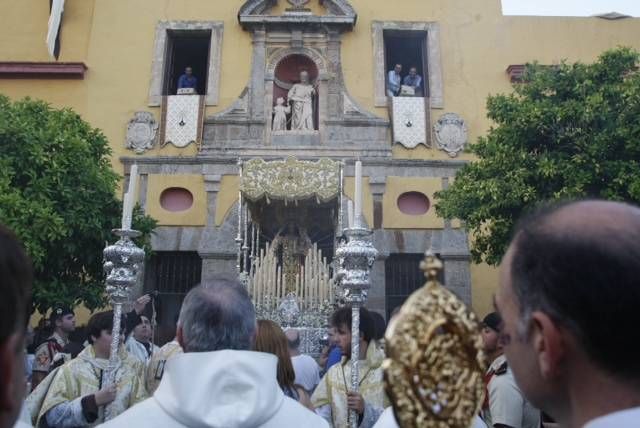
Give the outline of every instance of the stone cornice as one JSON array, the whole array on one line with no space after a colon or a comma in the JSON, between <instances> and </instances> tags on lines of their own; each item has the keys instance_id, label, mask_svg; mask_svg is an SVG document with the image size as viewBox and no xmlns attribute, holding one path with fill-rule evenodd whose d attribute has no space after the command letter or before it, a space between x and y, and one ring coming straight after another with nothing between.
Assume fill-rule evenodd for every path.
<instances>
[{"instance_id":1,"label":"stone cornice","mask_svg":"<svg viewBox=\"0 0 640 428\"><path fill-rule=\"evenodd\" d=\"M217 155L201 155L193 157L172 156L152 157L131 157L127 156L121 157L118 159L126 166L136 163L140 165L201 165L208 164L237 165L238 156ZM431 159L427 160L417 159L386 159L361 157L366 167L375 166L402 167L458 168L465 165L470 161L462 160L435 160ZM318 159L318 156L307 157L303 156L296 156L301 160ZM265 159L283 159L283 156L273 155L275 156L264 156ZM244 159L248 159L259 156L240 156Z\"/></svg>"},{"instance_id":2,"label":"stone cornice","mask_svg":"<svg viewBox=\"0 0 640 428\"><path fill-rule=\"evenodd\" d=\"M29 79L84 79L84 75L88 67L82 62L16 62L0 61L0 78Z\"/></svg>"}]
</instances>

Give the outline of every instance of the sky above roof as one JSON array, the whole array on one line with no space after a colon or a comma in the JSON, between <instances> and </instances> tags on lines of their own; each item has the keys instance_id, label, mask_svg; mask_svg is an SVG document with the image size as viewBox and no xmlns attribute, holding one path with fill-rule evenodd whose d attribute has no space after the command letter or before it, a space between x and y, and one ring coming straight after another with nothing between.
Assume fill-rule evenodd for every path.
<instances>
[{"instance_id":1,"label":"sky above roof","mask_svg":"<svg viewBox=\"0 0 640 428\"><path fill-rule=\"evenodd\" d=\"M588 16L597 15L610 12L616 12L636 17L640 17L640 0L502 0L503 15L529 15L552 16Z\"/></svg>"}]
</instances>

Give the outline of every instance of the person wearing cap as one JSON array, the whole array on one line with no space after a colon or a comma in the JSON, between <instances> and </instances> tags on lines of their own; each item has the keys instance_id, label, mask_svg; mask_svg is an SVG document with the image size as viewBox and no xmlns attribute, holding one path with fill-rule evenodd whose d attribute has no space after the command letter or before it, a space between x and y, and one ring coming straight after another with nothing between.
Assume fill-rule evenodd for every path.
<instances>
[{"instance_id":1,"label":"person wearing cap","mask_svg":"<svg viewBox=\"0 0 640 428\"><path fill-rule=\"evenodd\" d=\"M485 375L486 392L482 410L482 417L489 427L494 428L540 428L540 412L528 402L517 385L512 372L503 353L503 348L500 339L500 330L502 322L500 315L495 311L485 316L483 320L481 333L484 350L491 363Z\"/></svg>"},{"instance_id":2,"label":"person wearing cap","mask_svg":"<svg viewBox=\"0 0 640 428\"><path fill-rule=\"evenodd\" d=\"M37 347L33 364L32 385L34 389L47 375L50 371L54 362L58 359L63 356L63 349L69 342L69 334L75 330L75 314L70 308L62 306L55 306L52 311L50 317L51 324L54 328L53 334L44 342Z\"/></svg>"}]
</instances>

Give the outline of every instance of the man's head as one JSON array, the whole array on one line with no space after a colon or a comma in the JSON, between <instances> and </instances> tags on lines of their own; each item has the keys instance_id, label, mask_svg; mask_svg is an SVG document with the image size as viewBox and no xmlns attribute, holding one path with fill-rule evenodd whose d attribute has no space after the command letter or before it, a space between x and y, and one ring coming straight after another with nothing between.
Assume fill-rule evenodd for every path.
<instances>
[{"instance_id":1,"label":"man's head","mask_svg":"<svg viewBox=\"0 0 640 428\"><path fill-rule=\"evenodd\" d=\"M291 353L292 352L298 352L300 344L300 338L299 331L296 329L287 329L285 332L285 336L287 337L288 347Z\"/></svg>"},{"instance_id":2,"label":"man's head","mask_svg":"<svg viewBox=\"0 0 640 428\"><path fill-rule=\"evenodd\" d=\"M495 356L502 353L502 347L499 341L499 337L501 321L500 315L496 312L492 312L485 316L482 322L482 327L481 334L483 341L483 347L485 352L491 356Z\"/></svg>"},{"instance_id":3,"label":"man's head","mask_svg":"<svg viewBox=\"0 0 640 428\"><path fill-rule=\"evenodd\" d=\"M203 283L192 289L185 298L179 316L177 331L177 339L185 352L205 352L229 349L234 350L248 350L252 349L255 337L256 323L255 310L248 294L243 286L237 280L218 278Z\"/></svg>"},{"instance_id":4,"label":"man's head","mask_svg":"<svg viewBox=\"0 0 640 428\"><path fill-rule=\"evenodd\" d=\"M24 373L24 337L26 325L28 318L31 293L32 273L31 262L14 234L0 224L0 282L0 427L11 427L19 414L25 390Z\"/></svg>"},{"instance_id":5,"label":"man's head","mask_svg":"<svg viewBox=\"0 0 640 428\"><path fill-rule=\"evenodd\" d=\"M193 67L187 66L185 69L185 74L188 76L192 76L193 73L192 68Z\"/></svg>"},{"instance_id":6,"label":"man's head","mask_svg":"<svg viewBox=\"0 0 640 428\"><path fill-rule=\"evenodd\" d=\"M152 329L150 321L146 316L142 315L140 317L140 323L133 329L133 333L134 339L140 342L146 343L150 342L152 335Z\"/></svg>"},{"instance_id":7,"label":"man's head","mask_svg":"<svg viewBox=\"0 0 640 428\"><path fill-rule=\"evenodd\" d=\"M584 385L592 378L607 379L640 390L640 348L634 342L640 320L640 208L625 204L601 201L582 201L544 207L521 221L516 230L511 244L502 261L496 305L504 320L501 335L505 353L520 387L533 404L555 416L565 411L560 406L568 406L572 384L577 380Z\"/></svg>"},{"instance_id":8,"label":"man's head","mask_svg":"<svg viewBox=\"0 0 640 428\"><path fill-rule=\"evenodd\" d=\"M309 76L307 71L301 71L299 77L300 75L300 81L303 83L308 83L309 79Z\"/></svg>"},{"instance_id":9,"label":"man's head","mask_svg":"<svg viewBox=\"0 0 640 428\"><path fill-rule=\"evenodd\" d=\"M414 66L412 66L409 70L409 74L411 77L415 77L417 73L417 68Z\"/></svg>"},{"instance_id":10,"label":"man's head","mask_svg":"<svg viewBox=\"0 0 640 428\"><path fill-rule=\"evenodd\" d=\"M111 346L113 325L113 311L103 311L92 315L87 324L87 339L89 343L93 345L96 355L103 358L109 355ZM122 330L121 341L127 333ZM121 326L124 327L124 316L121 320Z\"/></svg>"},{"instance_id":11,"label":"man's head","mask_svg":"<svg viewBox=\"0 0 640 428\"><path fill-rule=\"evenodd\" d=\"M351 353L351 342L352 336L351 332L352 314L352 307L346 306L335 311L331 318L331 326L335 328L336 332L336 340L341 349L343 354L350 357ZM373 321L367 309L360 307L360 321L359 325L360 335L360 340L368 344L373 339L375 332Z\"/></svg>"},{"instance_id":12,"label":"man's head","mask_svg":"<svg viewBox=\"0 0 640 428\"><path fill-rule=\"evenodd\" d=\"M67 335L75 330L75 325L76 321L74 312L71 308L63 306L57 306L52 309L50 317L51 324L57 332L62 334Z\"/></svg>"},{"instance_id":13,"label":"man's head","mask_svg":"<svg viewBox=\"0 0 640 428\"><path fill-rule=\"evenodd\" d=\"M394 69L397 74L400 74L402 70L402 65L400 64L395 64L395 65Z\"/></svg>"}]
</instances>

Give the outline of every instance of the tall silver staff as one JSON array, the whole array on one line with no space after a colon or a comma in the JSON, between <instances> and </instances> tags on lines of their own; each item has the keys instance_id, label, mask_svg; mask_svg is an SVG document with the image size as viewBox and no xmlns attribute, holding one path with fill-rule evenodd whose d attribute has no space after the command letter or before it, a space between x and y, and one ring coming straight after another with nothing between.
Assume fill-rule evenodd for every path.
<instances>
[{"instance_id":1,"label":"tall silver staff","mask_svg":"<svg viewBox=\"0 0 640 428\"><path fill-rule=\"evenodd\" d=\"M359 369L360 309L367 300L367 291L370 287L370 271L378 253L371 241L372 230L365 227L361 210L362 197L361 178L361 164L358 160L356 164L355 206L354 221L344 231L347 241L340 244L336 252L336 258L338 263L337 276L345 292L345 301L350 304L352 309L351 344L351 392L359 392ZM352 409L349 413L349 425L353 428L357 428L358 420L356 412Z\"/></svg>"},{"instance_id":2,"label":"tall silver staff","mask_svg":"<svg viewBox=\"0 0 640 428\"><path fill-rule=\"evenodd\" d=\"M138 276L143 265L145 253L131 239L140 236L141 232L131 229L131 223L135 192L137 181L137 165L133 165L131 169L129 188L124 197L124 203L122 223L122 229L113 229L113 233L120 238L115 244L107 246L103 252L103 268L106 275L106 289L113 311L113 326L109 362L103 381L104 386L110 385L117 382L116 376L120 363L118 352L120 343L122 306L130 300L130 292L137 282ZM110 420L113 416L111 408L109 404L105 409L105 420Z\"/></svg>"}]
</instances>

